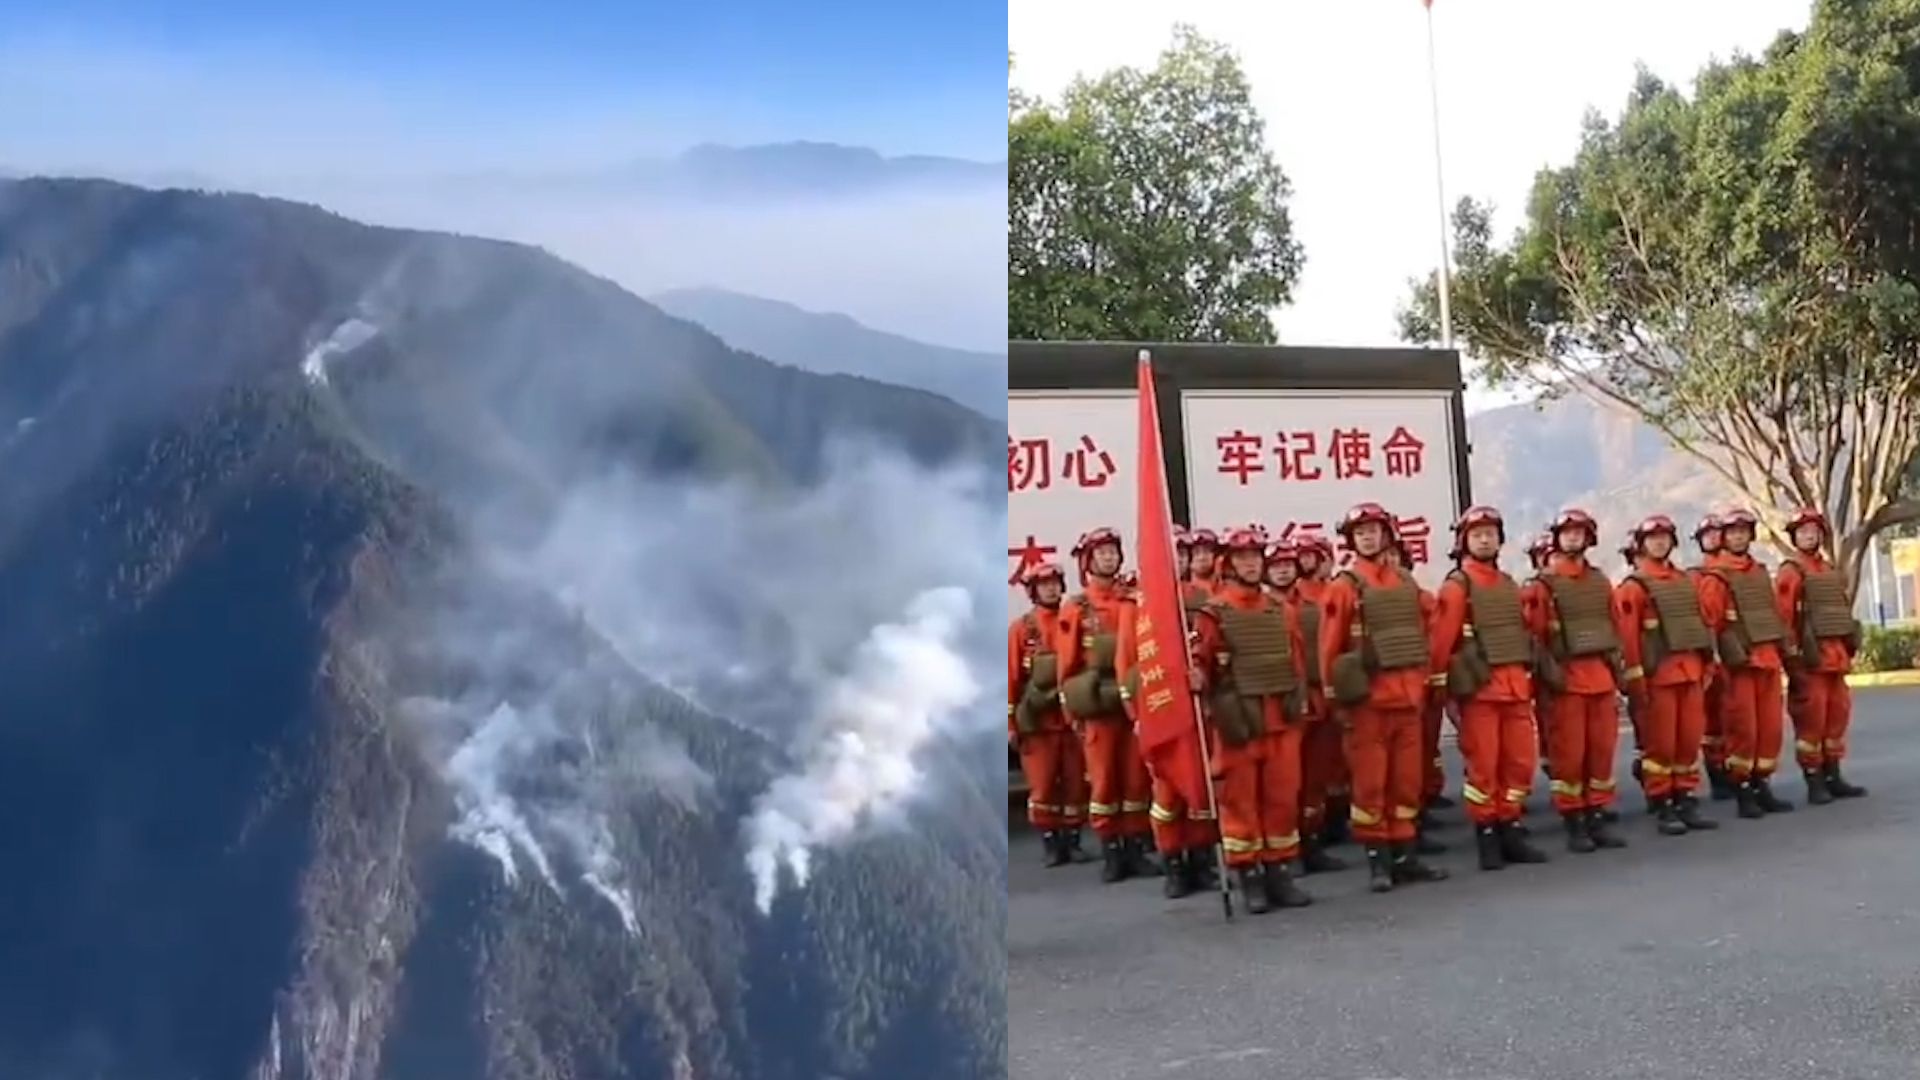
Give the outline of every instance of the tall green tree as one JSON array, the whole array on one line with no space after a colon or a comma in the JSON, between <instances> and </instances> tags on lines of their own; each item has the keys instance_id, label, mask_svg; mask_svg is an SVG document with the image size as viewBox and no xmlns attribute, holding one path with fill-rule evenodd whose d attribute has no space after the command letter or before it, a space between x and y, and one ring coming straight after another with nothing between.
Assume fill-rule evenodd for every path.
<instances>
[{"instance_id":1,"label":"tall green tree","mask_svg":"<svg viewBox=\"0 0 1920 1080\"><path fill-rule=\"evenodd\" d=\"M1265 145L1264 122L1252 104L1246 77L1233 53L1181 26L1153 69L1123 68L1074 84L1053 104L1013 91L1009 95L1009 335L1010 339L1271 342L1276 338L1270 312L1289 302L1303 262L1287 210L1290 182Z\"/></svg>"},{"instance_id":2,"label":"tall green tree","mask_svg":"<svg viewBox=\"0 0 1920 1080\"><path fill-rule=\"evenodd\" d=\"M1456 332L1492 385L1578 393L1636 414L1712 469L1772 522L1797 505L1824 508L1835 525L1834 555L1854 574L1874 534L1920 519L1920 501L1911 485L1920 435L1920 0L1819 0L1806 33L1782 33L1762 57L1739 56L1704 68L1691 98L1642 70L1621 116L1611 122L1589 115L1575 161L1537 175L1522 227L1505 243L1495 242L1488 205L1464 199L1454 214L1456 276L1451 305ZM1437 337L1434 285L1416 281L1401 327L1410 341Z\"/></svg>"}]
</instances>

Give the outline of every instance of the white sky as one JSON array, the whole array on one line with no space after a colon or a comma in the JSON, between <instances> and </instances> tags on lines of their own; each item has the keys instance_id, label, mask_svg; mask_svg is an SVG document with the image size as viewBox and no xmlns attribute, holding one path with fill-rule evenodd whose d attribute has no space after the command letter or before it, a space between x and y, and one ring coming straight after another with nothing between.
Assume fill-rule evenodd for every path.
<instances>
[{"instance_id":1,"label":"white sky","mask_svg":"<svg viewBox=\"0 0 1920 1080\"><path fill-rule=\"evenodd\" d=\"M1181 21L1238 51L1277 157L1295 186L1291 210L1307 261L1294 304L1278 317L1281 338L1290 344L1398 345L1394 317L1411 277L1432 273L1440 245L1427 66L1427 21L1417 0L1096 0L1008 0L1014 84L1051 99L1073 79L1123 65L1149 67ZM1583 112L1592 105L1612 117L1626 99L1638 60L1669 81L1687 82L1710 57L1762 50L1780 29L1805 27L1812 0L1435 0L1434 16L1447 202L1466 195L1495 201L1498 236L1514 228L1535 171L1572 158Z\"/></svg>"}]
</instances>

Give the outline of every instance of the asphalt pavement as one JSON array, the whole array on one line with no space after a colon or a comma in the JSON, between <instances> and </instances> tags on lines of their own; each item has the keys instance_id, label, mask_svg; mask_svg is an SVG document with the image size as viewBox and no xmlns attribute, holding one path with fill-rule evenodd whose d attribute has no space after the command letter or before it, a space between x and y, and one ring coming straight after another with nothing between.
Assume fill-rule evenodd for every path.
<instances>
[{"instance_id":1,"label":"asphalt pavement","mask_svg":"<svg viewBox=\"0 0 1920 1080\"><path fill-rule=\"evenodd\" d=\"M1622 735L1623 850L1569 855L1537 788L1531 828L1552 862L1482 873L1472 864L1471 836L1458 809L1441 813L1451 880L1370 895L1355 847L1337 849L1356 869L1303 879L1315 906L1225 920L1217 893L1168 902L1157 879L1101 885L1096 864L1043 870L1037 837L1022 829L1011 837L1008 917L1010 1073L1017 1080L1283 1080L1500 1080L1541 1077L1910 1080L1920 1075L1920 689L1858 689L1848 778L1871 789L1870 797L1808 808L1796 769L1774 784L1797 810L1757 821L1736 820L1731 803L1705 803L1720 831L1659 837L1625 771L1631 736ZM1459 761L1449 758L1449 793L1458 796Z\"/></svg>"}]
</instances>

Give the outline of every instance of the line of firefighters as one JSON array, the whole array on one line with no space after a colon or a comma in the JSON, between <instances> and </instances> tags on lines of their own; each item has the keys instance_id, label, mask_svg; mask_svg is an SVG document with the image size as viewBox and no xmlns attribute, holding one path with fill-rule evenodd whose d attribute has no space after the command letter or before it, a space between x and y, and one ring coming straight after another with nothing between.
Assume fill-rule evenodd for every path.
<instances>
[{"instance_id":1,"label":"line of firefighters","mask_svg":"<svg viewBox=\"0 0 1920 1080\"><path fill-rule=\"evenodd\" d=\"M1866 795L1841 774L1851 712L1846 675L1860 640L1844 575L1820 555L1831 528L1818 511L1802 510L1787 521L1793 552L1773 574L1750 553L1758 521L1745 509L1705 518L1692 534L1704 558L1692 569L1674 564L1679 530L1665 515L1641 520L1623 549L1630 571L1616 586L1589 559L1600 534L1593 517L1566 509L1528 546L1534 574L1523 584L1498 567L1506 525L1495 508L1472 507L1453 526L1453 568L1435 594L1417 585L1388 511L1365 502L1346 513L1337 531L1353 560L1337 570L1333 544L1319 536L1274 543L1260 527L1175 532L1177 557L1190 630L1189 676L1203 706L1220 820L1150 773L1135 744L1132 701L1143 665L1133 617L1136 588L1115 529L1093 529L1073 547L1081 591L1068 596L1062 567L1044 562L1023 575L1033 606L1008 629L1009 732L1029 784L1028 819L1043 835L1048 866L1089 861L1080 832L1089 823L1101 843L1104 881L1163 875L1169 898L1215 887L1216 841L1253 914L1312 902L1295 878L1346 867L1326 849L1350 836L1364 847L1373 892L1448 876L1420 859L1445 849L1426 835L1432 809L1448 807L1439 748L1443 715L1452 712L1465 768L1463 795L1483 870L1546 861L1521 821L1540 759L1572 853L1624 846L1614 808L1618 697L1625 696L1638 751L1633 769L1660 835L1718 828L1699 811L1702 768L1715 798L1734 800L1743 819L1793 810L1770 786L1783 750L1783 713L1790 712L1810 804Z\"/></svg>"}]
</instances>

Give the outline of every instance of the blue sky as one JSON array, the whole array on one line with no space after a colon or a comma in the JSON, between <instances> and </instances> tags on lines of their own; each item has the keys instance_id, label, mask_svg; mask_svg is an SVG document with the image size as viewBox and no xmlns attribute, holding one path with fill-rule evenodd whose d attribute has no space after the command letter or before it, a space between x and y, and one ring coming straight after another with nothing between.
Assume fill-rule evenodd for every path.
<instances>
[{"instance_id":1,"label":"blue sky","mask_svg":"<svg viewBox=\"0 0 1920 1080\"><path fill-rule=\"evenodd\" d=\"M754 0L677 4L592 2L544 5L487 0L340 0L274 6L228 0L132 3L127 0L74 0L58 5L0 0L0 152L15 158L148 156L160 167L191 168L192 150L218 142L209 128L224 128L234 142L288 135L274 127L297 124L338 148L386 135L431 156L510 157L514 141L544 158L588 159L598 152L613 160L675 150L697 141L743 143L805 138L868 145L889 153L936 153L987 159L1004 157L1005 6L997 0L931 0L813 4Z\"/></svg>"}]
</instances>

